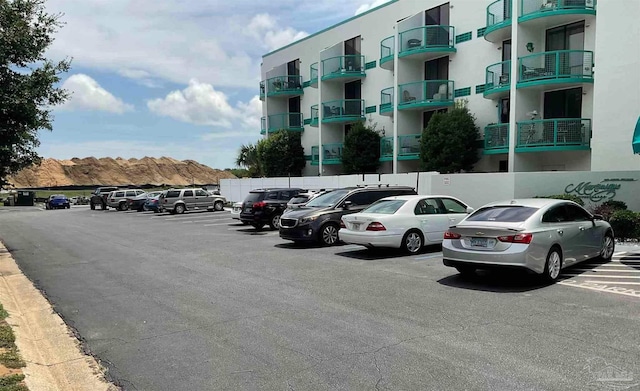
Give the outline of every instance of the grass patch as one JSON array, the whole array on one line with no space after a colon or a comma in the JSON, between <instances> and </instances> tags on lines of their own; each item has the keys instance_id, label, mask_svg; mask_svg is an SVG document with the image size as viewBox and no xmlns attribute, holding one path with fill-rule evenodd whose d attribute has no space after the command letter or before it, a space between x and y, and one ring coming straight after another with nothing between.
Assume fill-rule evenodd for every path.
<instances>
[{"instance_id":1,"label":"grass patch","mask_svg":"<svg viewBox=\"0 0 640 391\"><path fill-rule=\"evenodd\" d=\"M24 380L25 376L21 374L14 374L12 375L0 377L0 391L28 391L28 388L21 382Z\"/></svg>"},{"instance_id":2,"label":"grass patch","mask_svg":"<svg viewBox=\"0 0 640 391\"><path fill-rule=\"evenodd\" d=\"M10 326L4 322L0 324L0 348L11 348L15 346L15 336Z\"/></svg>"},{"instance_id":3,"label":"grass patch","mask_svg":"<svg viewBox=\"0 0 640 391\"><path fill-rule=\"evenodd\" d=\"M27 366L18 353L16 348L11 348L10 350L0 354L0 363L4 365L5 367L15 369Z\"/></svg>"}]
</instances>

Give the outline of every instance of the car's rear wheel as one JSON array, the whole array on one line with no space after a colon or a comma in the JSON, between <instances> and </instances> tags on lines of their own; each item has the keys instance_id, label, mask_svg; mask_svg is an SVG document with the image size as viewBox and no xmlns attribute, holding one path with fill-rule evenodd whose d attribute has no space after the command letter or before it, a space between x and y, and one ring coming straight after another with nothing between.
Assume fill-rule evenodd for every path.
<instances>
[{"instance_id":1,"label":"car's rear wheel","mask_svg":"<svg viewBox=\"0 0 640 391\"><path fill-rule=\"evenodd\" d=\"M552 247L547 256L544 272L544 277L547 281L551 282L555 282L559 277L562 266L562 253L558 247Z\"/></svg>"},{"instance_id":2,"label":"car's rear wheel","mask_svg":"<svg viewBox=\"0 0 640 391\"><path fill-rule=\"evenodd\" d=\"M281 215L277 214L275 214L271 219L269 225L272 230L279 229L280 225L280 219Z\"/></svg>"},{"instance_id":3,"label":"car's rear wheel","mask_svg":"<svg viewBox=\"0 0 640 391\"><path fill-rule=\"evenodd\" d=\"M217 211L222 211L224 208L223 202L221 201L216 201L214 204L214 210Z\"/></svg>"},{"instance_id":4,"label":"car's rear wheel","mask_svg":"<svg viewBox=\"0 0 640 391\"><path fill-rule=\"evenodd\" d=\"M615 250L615 242L613 237L610 233L606 233L604 237L600 254L600 258L605 261L609 261L611 260Z\"/></svg>"},{"instance_id":5,"label":"car's rear wheel","mask_svg":"<svg viewBox=\"0 0 640 391\"><path fill-rule=\"evenodd\" d=\"M126 202L122 201L121 201L118 206L118 208L120 211L124 211L128 210L128 204Z\"/></svg>"},{"instance_id":6,"label":"car's rear wheel","mask_svg":"<svg viewBox=\"0 0 640 391\"><path fill-rule=\"evenodd\" d=\"M338 240L339 240L338 236L338 232L339 228L337 224L333 223L327 223L321 228L320 233L320 242L324 245L331 246L337 244Z\"/></svg>"},{"instance_id":7,"label":"car's rear wheel","mask_svg":"<svg viewBox=\"0 0 640 391\"><path fill-rule=\"evenodd\" d=\"M416 254L422 249L424 241L422 235L419 231L415 230L409 230L404 236L402 240L402 250L410 254Z\"/></svg>"},{"instance_id":8,"label":"car's rear wheel","mask_svg":"<svg viewBox=\"0 0 640 391\"><path fill-rule=\"evenodd\" d=\"M186 209L184 205L180 204L177 204L174 209L175 213L179 214L183 214L184 213Z\"/></svg>"}]
</instances>

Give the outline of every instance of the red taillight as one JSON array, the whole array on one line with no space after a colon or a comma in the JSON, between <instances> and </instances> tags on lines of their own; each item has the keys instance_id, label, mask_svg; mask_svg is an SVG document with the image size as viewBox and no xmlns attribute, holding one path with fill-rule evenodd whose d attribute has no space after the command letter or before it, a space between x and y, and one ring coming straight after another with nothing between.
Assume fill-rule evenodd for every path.
<instances>
[{"instance_id":1,"label":"red taillight","mask_svg":"<svg viewBox=\"0 0 640 391\"><path fill-rule=\"evenodd\" d=\"M114 202L115 200L114 199L110 199L110 202Z\"/></svg>"},{"instance_id":2,"label":"red taillight","mask_svg":"<svg viewBox=\"0 0 640 391\"><path fill-rule=\"evenodd\" d=\"M499 236L497 239L502 242L513 243L530 244L532 240L533 235L530 233L521 233L519 234L507 236Z\"/></svg>"},{"instance_id":3,"label":"red taillight","mask_svg":"<svg viewBox=\"0 0 640 391\"><path fill-rule=\"evenodd\" d=\"M461 237L461 235L457 233L450 231L445 231L444 235L444 239L460 239Z\"/></svg>"},{"instance_id":4,"label":"red taillight","mask_svg":"<svg viewBox=\"0 0 640 391\"><path fill-rule=\"evenodd\" d=\"M262 208L266 206L266 203L263 201L258 201L260 202L256 202L253 204L253 208Z\"/></svg>"},{"instance_id":5,"label":"red taillight","mask_svg":"<svg viewBox=\"0 0 640 391\"><path fill-rule=\"evenodd\" d=\"M340 228L346 228L346 226L343 220L341 218L340 223Z\"/></svg>"},{"instance_id":6,"label":"red taillight","mask_svg":"<svg viewBox=\"0 0 640 391\"><path fill-rule=\"evenodd\" d=\"M377 222L373 222L369 224L366 229L368 231L385 231L386 229L382 223Z\"/></svg>"}]
</instances>

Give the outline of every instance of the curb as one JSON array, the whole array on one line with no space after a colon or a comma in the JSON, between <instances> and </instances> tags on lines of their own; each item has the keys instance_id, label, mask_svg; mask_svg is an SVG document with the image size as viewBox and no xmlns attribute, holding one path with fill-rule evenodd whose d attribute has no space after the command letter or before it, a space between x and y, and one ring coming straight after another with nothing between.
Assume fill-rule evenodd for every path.
<instances>
[{"instance_id":1,"label":"curb","mask_svg":"<svg viewBox=\"0 0 640 391\"><path fill-rule=\"evenodd\" d=\"M23 359L26 363L26 367L22 369L25 376L24 382L31 391L118 391L117 387L107 381L99 364L94 358L83 353L80 343L43 295L21 271L6 247L0 241L0 301L10 316L5 320L12 328L16 338L15 342Z\"/></svg>"}]
</instances>

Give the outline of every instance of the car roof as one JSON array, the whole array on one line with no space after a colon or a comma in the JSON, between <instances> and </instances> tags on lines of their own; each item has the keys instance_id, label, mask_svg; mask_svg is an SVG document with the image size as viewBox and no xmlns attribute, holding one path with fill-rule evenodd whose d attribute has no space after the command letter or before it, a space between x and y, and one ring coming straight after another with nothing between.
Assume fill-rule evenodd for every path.
<instances>
[{"instance_id":1,"label":"car roof","mask_svg":"<svg viewBox=\"0 0 640 391\"><path fill-rule=\"evenodd\" d=\"M542 198L522 198L520 199L515 199L492 202L482 206L484 207L501 206L519 206L539 208L543 208L552 206L558 204L569 203L578 205L572 201L560 199Z\"/></svg>"},{"instance_id":2,"label":"car roof","mask_svg":"<svg viewBox=\"0 0 640 391\"><path fill-rule=\"evenodd\" d=\"M279 191L298 190L305 190L301 188L266 188L264 189L254 189L249 192L252 193L256 193L274 191Z\"/></svg>"},{"instance_id":3,"label":"car roof","mask_svg":"<svg viewBox=\"0 0 640 391\"><path fill-rule=\"evenodd\" d=\"M458 199L458 198L453 196L447 195L402 195L400 196L391 196L383 198L384 199L389 199L406 200L406 201L425 198L447 198Z\"/></svg>"}]
</instances>

